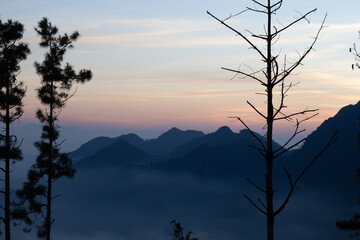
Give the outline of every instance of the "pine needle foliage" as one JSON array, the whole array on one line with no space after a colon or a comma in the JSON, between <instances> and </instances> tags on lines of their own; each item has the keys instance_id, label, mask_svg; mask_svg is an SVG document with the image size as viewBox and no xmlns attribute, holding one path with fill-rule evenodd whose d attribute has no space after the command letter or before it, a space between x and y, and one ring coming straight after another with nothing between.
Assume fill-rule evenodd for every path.
<instances>
[{"instance_id":1,"label":"pine needle foliage","mask_svg":"<svg viewBox=\"0 0 360 240\"><path fill-rule=\"evenodd\" d=\"M10 163L15 161L22 160L22 153L19 147L21 145L16 136L11 134L11 124L20 118L23 113L23 105L22 100L25 95L26 89L23 82L18 80L17 77L20 72L20 62L26 59L30 51L26 43L21 42L22 37L23 38L24 26L17 21L8 20L4 22L0 20L0 122L2 125L2 131L0 134L0 158L4 164L0 169L0 170L4 175L3 181L5 190L0 193L4 195L4 201L1 207L4 213L0 218L2 223L5 225L5 240L10 240L11 205L10 194Z\"/></svg>"},{"instance_id":2,"label":"pine needle foliage","mask_svg":"<svg viewBox=\"0 0 360 240\"><path fill-rule=\"evenodd\" d=\"M73 83L84 83L92 79L92 71L83 69L77 73L69 63L62 65L66 51L73 47L73 43L79 38L79 33L76 31L69 35L67 34L59 35L57 27L52 25L47 18L43 18L38 24L38 26L35 30L41 39L40 46L46 49L45 59L41 63L35 62L36 73L41 77L41 87L37 89L37 93L38 97L45 108L37 111L36 116L43 125L42 130L41 140L35 143L35 145L39 152L36 162L31 168L28 173L28 178L21 190L17 191L17 195L21 200L23 207L18 209L17 213L19 218L22 218L27 224L31 225L36 224L38 237L47 240L51 240L51 229L54 219L52 216L52 207L53 199L58 196L53 196L53 182L62 177L72 178L75 173L71 160L67 154L60 152L59 134L58 117L65 104L75 93L70 93ZM39 215L42 221L39 225L35 220Z\"/></svg>"}]
</instances>

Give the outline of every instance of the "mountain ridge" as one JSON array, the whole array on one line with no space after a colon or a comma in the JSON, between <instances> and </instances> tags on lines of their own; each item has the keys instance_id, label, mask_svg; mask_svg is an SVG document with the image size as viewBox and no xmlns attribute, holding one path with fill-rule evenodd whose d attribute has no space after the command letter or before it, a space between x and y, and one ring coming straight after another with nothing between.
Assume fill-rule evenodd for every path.
<instances>
[{"instance_id":1,"label":"mountain ridge","mask_svg":"<svg viewBox=\"0 0 360 240\"><path fill-rule=\"evenodd\" d=\"M234 133L228 126L223 126L211 133L203 134L202 132L193 130L182 131L177 128L172 128L155 139L149 140L144 140L135 134L126 134L113 139L103 138L95 138L95 140L102 140L108 143L117 139L122 139L128 144L133 146L139 152L136 154L143 156L143 159L132 163L142 165L152 163L150 168L154 169L157 168L167 171L177 171L209 176L217 171L216 175L221 177L225 176L227 171L233 175L248 172L247 168L254 162L258 162L262 166L259 160L264 158L255 150L249 147L249 145L256 146L257 141L248 130L244 129L238 133ZM359 132L358 119L360 115L360 101L356 104L346 106L339 110L337 114L324 121L318 128L309 135L306 141L300 149L295 150L276 161L275 166L281 168L285 166L296 173L305 166L307 162L323 148L335 130L340 130L339 139L323 155L312 167L306 178L310 182L314 179L318 179L320 174L324 177L316 181L322 184L327 181L332 182L335 187L337 180L331 180L331 175L346 178L356 179L356 174L351 169L356 168L357 162L360 157L357 147L357 133ZM167 148L168 154L160 155L152 154L145 150L147 147L153 148L152 144L167 143L178 136L184 136L188 133L191 138L177 142L171 146L178 145L171 151L169 151L170 147ZM118 156L113 156L103 153L102 158L109 157L118 158ZM281 146L274 141L273 145L275 150ZM97 154L98 161L101 162L101 154ZM323 161L327 161L325 165L320 164ZM335 158L342 159L337 163ZM116 150L116 145L111 148ZM131 162L124 161L127 165ZM261 135L255 133L261 139ZM145 152L148 155L140 155ZM250 159L256 159L252 161L248 161ZM248 166L243 165L247 162ZM127 157L125 154L121 157Z\"/></svg>"}]
</instances>

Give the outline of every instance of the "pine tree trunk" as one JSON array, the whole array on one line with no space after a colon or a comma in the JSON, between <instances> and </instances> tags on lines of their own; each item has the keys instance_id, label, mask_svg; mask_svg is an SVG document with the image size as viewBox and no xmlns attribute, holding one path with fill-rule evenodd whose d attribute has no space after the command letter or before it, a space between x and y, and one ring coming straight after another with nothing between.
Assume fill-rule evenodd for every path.
<instances>
[{"instance_id":1,"label":"pine tree trunk","mask_svg":"<svg viewBox=\"0 0 360 240\"><path fill-rule=\"evenodd\" d=\"M7 103L6 110L6 127L5 146L6 150L5 151L5 203L4 207L5 215L4 217L5 221L5 240L10 240L10 157L11 147L10 140L11 142L10 135L10 111L9 106ZM6 87L6 96L9 96L9 82Z\"/></svg>"},{"instance_id":2,"label":"pine tree trunk","mask_svg":"<svg viewBox=\"0 0 360 240\"><path fill-rule=\"evenodd\" d=\"M54 127L53 110L54 112L53 94L54 96L53 90L54 84L53 86L53 81L51 81L51 86L50 95L51 101L50 106L49 125L50 129L49 140L50 149L49 154L48 178L47 187L47 210L45 227L46 229L46 240L50 240L51 232L51 226L52 222L51 217L51 213L52 193L52 173L53 169L52 169L54 158L53 153Z\"/></svg>"},{"instance_id":3,"label":"pine tree trunk","mask_svg":"<svg viewBox=\"0 0 360 240\"><path fill-rule=\"evenodd\" d=\"M51 209L52 191L52 183L51 174L49 174L48 179L48 185L47 202L47 210L46 219L45 228L46 234L45 238L46 240L50 240L51 232Z\"/></svg>"}]
</instances>

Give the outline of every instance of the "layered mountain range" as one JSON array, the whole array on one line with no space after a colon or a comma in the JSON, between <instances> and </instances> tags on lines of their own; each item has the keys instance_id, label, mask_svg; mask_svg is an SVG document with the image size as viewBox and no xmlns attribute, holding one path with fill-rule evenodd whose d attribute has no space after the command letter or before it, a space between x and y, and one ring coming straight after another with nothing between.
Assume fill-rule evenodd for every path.
<instances>
[{"instance_id":1,"label":"layered mountain range","mask_svg":"<svg viewBox=\"0 0 360 240\"><path fill-rule=\"evenodd\" d=\"M265 161L253 146L257 146L257 140L246 130L235 133L225 126L210 134L192 130L184 131L173 128L155 139L145 140L134 134L122 135L116 138L102 137L95 138L85 143L78 149L70 153L77 171L74 179L70 180L64 179L57 183L56 191L64 197L57 199L54 215L57 223L55 233L62 239L79 239L75 236L89 236L93 239L168 239L171 230L169 224L172 219L179 220L200 239L245 239L260 240L266 237L264 217L243 196L244 192L255 201L260 200L264 201L264 195L245 179L249 178L262 188L265 184ZM284 165L293 178L297 178L301 171L327 144L334 132L339 131L338 138L311 167L297 186L286 208L276 219L277 226L276 239L285 240L290 238L295 240L306 239L312 240L325 239L331 240L348 239L348 233L340 231L335 227L336 220L350 218L358 209L359 181L355 170L360 166L360 154L357 138L359 131L360 103L342 108L335 116L325 121L312 133L308 136L306 142L298 149L290 151L274 161L274 206L279 207L289 190L289 182L283 170ZM274 142L274 149L281 147Z\"/></svg>"},{"instance_id":2,"label":"layered mountain range","mask_svg":"<svg viewBox=\"0 0 360 240\"><path fill-rule=\"evenodd\" d=\"M213 133L205 134L199 131L191 130L183 131L177 128L172 128L155 139L145 140L134 134L126 134L115 138L103 137L97 137L85 143L78 149L70 153L77 168L111 168L130 165L146 165L150 168L161 169L165 171L188 172L198 175L209 176L241 175L245 173L251 174L255 173L262 174L264 166L262 156L254 149L248 146L257 146L258 143L248 130L242 130L238 133L234 133L230 128L223 126ZM315 176L321 173L327 179L333 177L335 185L339 178L347 177L356 175L354 169L359 165L360 153L358 148L357 137L359 130L358 119L360 115L360 103L344 107L333 117L323 122L314 132L310 134L301 148L291 151L276 162L277 165L281 164L286 165L295 171L305 166L327 143L335 131L339 131L338 140L324 153L313 167L310 176ZM274 142L274 149L279 149L280 145Z\"/></svg>"}]
</instances>

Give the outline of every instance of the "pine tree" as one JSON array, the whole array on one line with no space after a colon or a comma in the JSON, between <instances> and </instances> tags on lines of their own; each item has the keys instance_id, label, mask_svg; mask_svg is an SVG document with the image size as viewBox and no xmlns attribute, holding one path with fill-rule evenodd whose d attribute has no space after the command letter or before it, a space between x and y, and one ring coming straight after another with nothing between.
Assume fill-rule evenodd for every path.
<instances>
[{"instance_id":1,"label":"pine tree","mask_svg":"<svg viewBox=\"0 0 360 240\"><path fill-rule=\"evenodd\" d=\"M5 190L0 192L4 194L5 200L2 209L4 209L4 214L1 219L5 226L5 239L10 240L10 223L11 219L10 198L10 162L20 160L22 159L22 154L16 136L11 134L11 124L22 116L23 112L23 107L22 100L25 95L26 89L22 81L17 81L17 76L20 72L20 62L26 59L30 51L27 44L20 42L23 37L24 28L22 24L16 21L9 20L5 22L0 21L0 122L5 125L4 130L5 134L0 134L0 157L4 162L5 166L0 168L1 171L4 172L5 178L4 177Z\"/></svg>"},{"instance_id":2,"label":"pine tree","mask_svg":"<svg viewBox=\"0 0 360 240\"><path fill-rule=\"evenodd\" d=\"M16 213L23 213L23 217L26 223L33 225L34 221L28 213L34 213L39 215L43 221L40 225L36 225L38 232L38 237L50 240L51 236L51 228L54 221L52 214L53 186L53 182L62 177L73 178L75 171L72 166L72 162L68 155L60 152L59 133L59 127L56 123L59 115L65 104L74 94L68 94L74 82L79 83L84 83L88 81L92 78L92 72L89 70L80 70L77 74L69 62L62 66L64 55L68 49L73 47L72 43L78 39L79 33L76 31L69 35L68 34L58 35L58 29L49 22L47 18L43 18L38 24L38 27L34 29L41 38L40 46L47 49L43 63L34 62L37 74L42 78L41 83L41 87L37 89L38 98L45 107L44 110L39 109L36 114L37 117L43 125L42 130L41 140L34 144L40 152L35 163L28 172L28 179L24 184L22 189L17 192L18 196L26 206L26 208Z\"/></svg>"}]
</instances>

